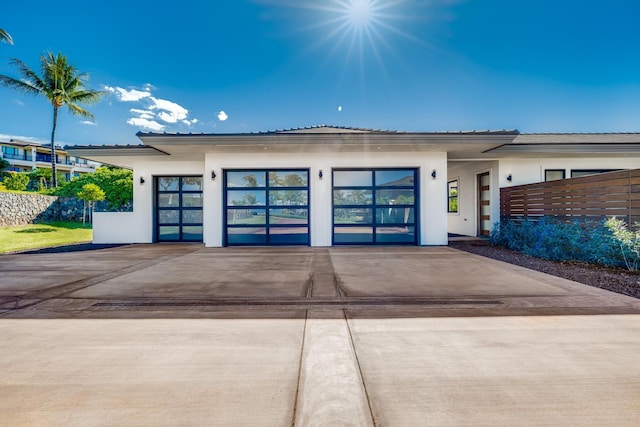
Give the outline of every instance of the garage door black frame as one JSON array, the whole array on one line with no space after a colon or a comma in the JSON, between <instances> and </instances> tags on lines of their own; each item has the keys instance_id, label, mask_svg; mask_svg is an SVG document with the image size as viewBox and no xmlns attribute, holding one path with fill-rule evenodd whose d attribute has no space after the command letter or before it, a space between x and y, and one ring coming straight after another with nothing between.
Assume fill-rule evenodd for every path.
<instances>
[{"instance_id":1,"label":"garage door black frame","mask_svg":"<svg viewBox=\"0 0 640 427\"><path fill-rule=\"evenodd\" d=\"M163 175L154 177L154 241L159 242L203 242L203 222L202 218L203 212L203 183L201 175ZM177 188L173 188L164 190L161 188L160 181L167 178L178 178ZM185 189L184 179L200 178L200 190ZM161 232L161 228L177 228L177 238L165 238ZM166 206L160 199L162 195L173 195L177 196L177 203ZM169 211L178 211L177 220L173 221L161 218L163 212ZM187 212L191 214L200 212L200 221L188 221L183 213ZM191 202L188 207L185 202L187 198L184 196L190 196Z\"/></svg>"},{"instance_id":2,"label":"garage door black frame","mask_svg":"<svg viewBox=\"0 0 640 427\"><path fill-rule=\"evenodd\" d=\"M395 168L336 168L332 170L332 245L417 245L419 233L419 208L420 204L419 195L419 170L415 168ZM371 185L336 185L336 172L371 172ZM406 182L399 182L385 183L377 182L377 172L388 173L395 171L412 173L412 179ZM381 202L378 193L399 193L409 191L413 192L412 202L405 198L404 203ZM349 203L349 200L337 202L336 191L360 192L361 197L370 198L371 202ZM340 211L353 212L358 210L366 212L361 221L343 222L336 222L336 213ZM393 235L389 234L379 234L377 230L388 229L394 229L414 230L410 239L410 233ZM381 223L383 216L389 217L386 212L400 213L403 220ZM347 231L354 230L349 241L349 233L340 234L340 239L336 239L336 229ZM370 229L371 233L358 233L359 229Z\"/></svg>"},{"instance_id":3,"label":"garage door black frame","mask_svg":"<svg viewBox=\"0 0 640 427\"><path fill-rule=\"evenodd\" d=\"M224 170L223 189L223 231L224 246L261 246L310 245L310 174L308 168L270 168L266 169L230 169ZM288 172L304 173L306 183L302 185L289 184L285 185L273 184L271 177L271 173L284 174ZM259 180L243 186L230 186L229 175L238 173L243 174L262 174L265 178L263 183ZM274 194L290 192L299 196L304 196L303 201L298 201L293 204L279 204L275 199ZM230 223L229 217L231 212L237 211L258 218L258 222ZM292 223L281 222L275 223L276 217L283 218L273 213L278 210L282 214L286 210L295 210L298 214L296 219L292 219ZM259 193L264 193L264 202L255 199L255 196L247 198L236 197L243 193L249 195ZM302 229L306 229L306 233L298 233ZM242 233L243 229L247 231L246 235ZM230 201L230 193L234 196Z\"/></svg>"}]
</instances>

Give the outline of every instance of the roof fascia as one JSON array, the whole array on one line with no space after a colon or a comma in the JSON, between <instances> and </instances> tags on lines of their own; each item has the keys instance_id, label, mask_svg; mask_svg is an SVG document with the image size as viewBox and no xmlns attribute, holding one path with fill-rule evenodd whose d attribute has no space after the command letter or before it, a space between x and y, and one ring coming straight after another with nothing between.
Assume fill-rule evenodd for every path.
<instances>
[{"instance_id":1,"label":"roof fascia","mask_svg":"<svg viewBox=\"0 0 640 427\"><path fill-rule=\"evenodd\" d=\"M332 144L336 143L364 145L373 144L428 144L490 142L500 143L504 144L512 141L518 134L514 132L506 132L502 133L376 133L317 133L307 134L301 133L265 134L217 135L213 134L197 135L187 134L183 135L161 134L138 134L139 139L147 146L158 146L179 144L184 145L262 145L266 144L299 145Z\"/></svg>"}]
</instances>

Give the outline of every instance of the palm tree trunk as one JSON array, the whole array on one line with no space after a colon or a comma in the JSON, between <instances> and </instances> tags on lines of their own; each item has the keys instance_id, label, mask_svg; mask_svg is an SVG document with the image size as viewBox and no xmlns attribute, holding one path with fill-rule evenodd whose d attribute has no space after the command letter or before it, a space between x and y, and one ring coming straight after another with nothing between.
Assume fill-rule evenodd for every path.
<instances>
[{"instance_id":1,"label":"palm tree trunk","mask_svg":"<svg viewBox=\"0 0 640 427\"><path fill-rule=\"evenodd\" d=\"M55 143L55 136L57 124L58 112L58 108L54 104L53 120L53 124L51 136L51 157L52 179L52 188L57 188L57 175L56 166Z\"/></svg>"}]
</instances>

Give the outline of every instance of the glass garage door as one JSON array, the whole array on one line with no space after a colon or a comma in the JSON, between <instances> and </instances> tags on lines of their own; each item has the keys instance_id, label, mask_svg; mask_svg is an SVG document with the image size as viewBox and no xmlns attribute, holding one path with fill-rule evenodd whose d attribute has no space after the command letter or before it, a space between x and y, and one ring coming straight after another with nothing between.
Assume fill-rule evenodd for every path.
<instances>
[{"instance_id":1,"label":"glass garage door","mask_svg":"<svg viewBox=\"0 0 640 427\"><path fill-rule=\"evenodd\" d=\"M156 198L156 241L161 242L173 242L180 241L203 242L203 221L202 176L168 176L155 178Z\"/></svg>"},{"instance_id":2,"label":"glass garage door","mask_svg":"<svg viewBox=\"0 0 640 427\"><path fill-rule=\"evenodd\" d=\"M309 245L309 170L271 170L266 170L228 170L224 172L225 194L225 239L227 246L244 245Z\"/></svg>"},{"instance_id":3,"label":"glass garage door","mask_svg":"<svg viewBox=\"0 0 640 427\"><path fill-rule=\"evenodd\" d=\"M333 245L349 244L358 244L370 245L381 244L417 244L416 222L417 212L417 169L359 169L355 170L333 170Z\"/></svg>"}]
</instances>

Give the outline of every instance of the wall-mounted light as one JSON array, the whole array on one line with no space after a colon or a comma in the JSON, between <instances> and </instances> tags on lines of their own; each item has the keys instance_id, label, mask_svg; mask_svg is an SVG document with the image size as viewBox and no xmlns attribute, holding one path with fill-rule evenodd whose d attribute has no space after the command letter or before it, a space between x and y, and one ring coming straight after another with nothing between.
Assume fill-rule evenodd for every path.
<instances>
[{"instance_id":1,"label":"wall-mounted light","mask_svg":"<svg viewBox=\"0 0 640 427\"><path fill-rule=\"evenodd\" d=\"M319 171L318 177L319 175L319 179L322 179L323 177L323 172L321 168Z\"/></svg>"},{"instance_id":2,"label":"wall-mounted light","mask_svg":"<svg viewBox=\"0 0 640 427\"><path fill-rule=\"evenodd\" d=\"M145 183L145 179L141 176L140 175L139 181L141 185Z\"/></svg>"},{"instance_id":3,"label":"wall-mounted light","mask_svg":"<svg viewBox=\"0 0 640 427\"><path fill-rule=\"evenodd\" d=\"M508 174L506 178L508 182L512 182L513 176L512 178L512 174Z\"/></svg>"},{"instance_id":4,"label":"wall-mounted light","mask_svg":"<svg viewBox=\"0 0 640 427\"><path fill-rule=\"evenodd\" d=\"M215 180L216 176L217 176L214 170L212 170L211 173L211 179L214 180Z\"/></svg>"},{"instance_id":5,"label":"wall-mounted light","mask_svg":"<svg viewBox=\"0 0 640 427\"><path fill-rule=\"evenodd\" d=\"M436 179L437 174L435 169L433 169L431 173L431 177L434 179Z\"/></svg>"}]
</instances>

